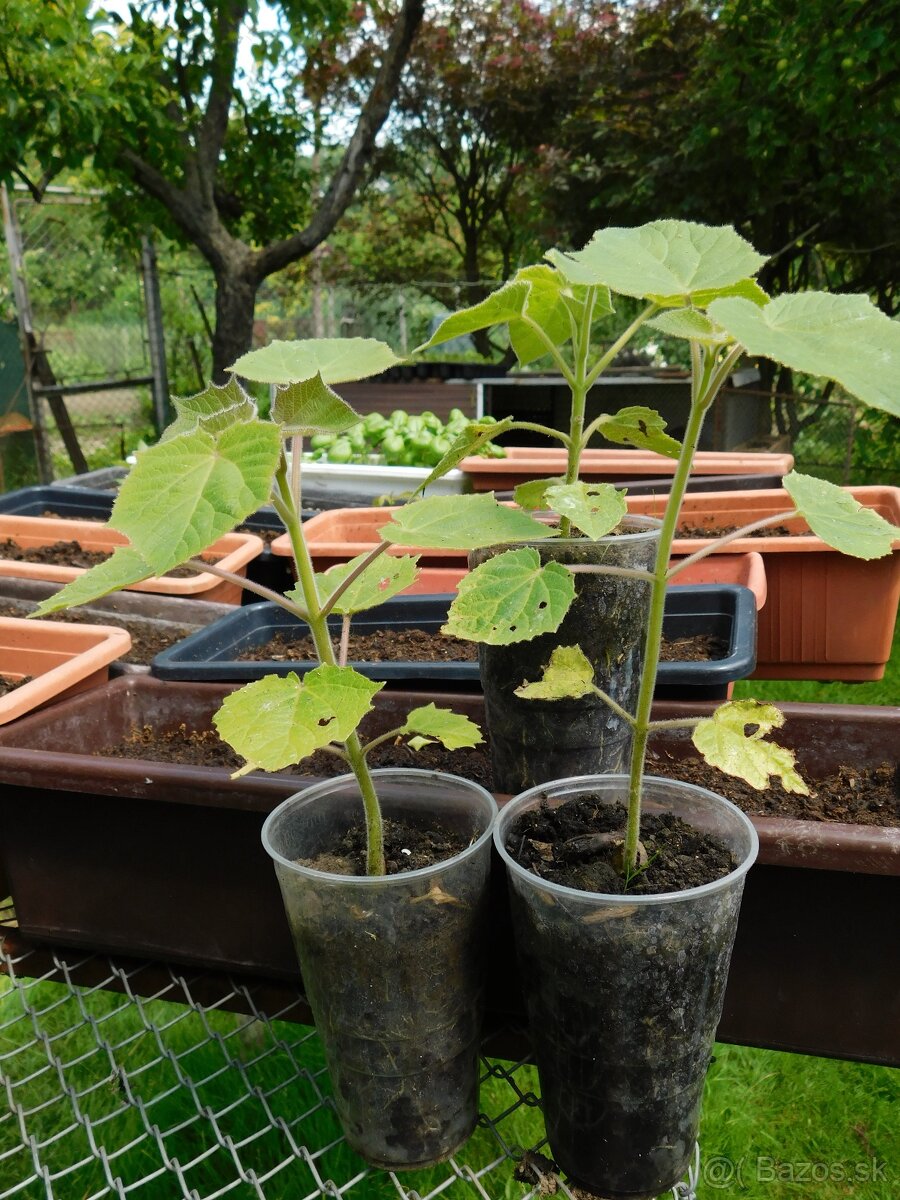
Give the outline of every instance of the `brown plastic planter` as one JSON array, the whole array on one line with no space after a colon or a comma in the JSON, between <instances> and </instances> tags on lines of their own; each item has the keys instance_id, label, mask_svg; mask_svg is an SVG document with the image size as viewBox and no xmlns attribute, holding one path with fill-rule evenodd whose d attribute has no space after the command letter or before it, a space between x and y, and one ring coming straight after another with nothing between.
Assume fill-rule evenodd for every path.
<instances>
[{"instance_id":1,"label":"brown plastic planter","mask_svg":"<svg viewBox=\"0 0 900 1200\"><path fill-rule=\"evenodd\" d=\"M23 934L32 939L253 972L267 978L296 978L296 967L277 884L258 837L266 813L304 784L299 777L254 775L231 781L225 769L183 767L138 760L99 759L91 754L137 723L207 727L228 686L163 683L144 677L123 678L0 730L0 856L9 876ZM761 842L760 858L748 879L720 1034L724 1040L900 1065L900 996L886 915L896 912L900 898L900 830L755 819ZM787 717L781 740L798 748L801 769L812 778L840 760L863 766L897 758L900 709L783 705ZM496 1018L523 1014L511 947L506 937L505 882L498 871L492 929L494 940L489 1007ZM379 696L370 729L390 729L412 703L445 703L479 721L481 697L392 693ZM654 710L659 717L685 715L686 705L664 704Z\"/></svg>"},{"instance_id":2,"label":"brown plastic planter","mask_svg":"<svg viewBox=\"0 0 900 1200\"><path fill-rule=\"evenodd\" d=\"M79 542L84 549L111 552L118 547L128 545L128 540L123 534L95 522L0 514L0 540L11 539L23 548L49 545L62 540ZM127 590L179 596L199 597L207 600L231 604L241 603L241 588L210 573L199 573L188 578L152 577L133 585ZM244 576L248 562L261 553L264 546L262 539L252 534L230 533L217 540L209 549L210 553L219 555L218 566ZM85 573L84 568L0 559L0 575L62 583L68 583Z\"/></svg>"},{"instance_id":3,"label":"brown plastic planter","mask_svg":"<svg viewBox=\"0 0 900 1200\"><path fill-rule=\"evenodd\" d=\"M76 625L59 622L35 621L19 618L0 617L0 675L15 681L31 676L29 682L0 697L0 724L4 724L51 702L96 686L107 681L109 664L130 649L131 639L127 631L103 625Z\"/></svg>"},{"instance_id":4,"label":"brown plastic planter","mask_svg":"<svg viewBox=\"0 0 900 1200\"><path fill-rule=\"evenodd\" d=\"M841 554L807 532L794 535L744 538L727 544L723 551L758 551L764 559L769 599L759 618L757 664L753 677L771 679L874 680L882 678L890 654L900 592L900 541L891 556L868 561ZM696 493L685 497L681 510L681 519L704 526L719 527L738 526L791 509L794 503L783 489L745 492ZM900 524L900 488L873 486L846 488L851 495L895 524ZM628 497L630 512L659 516L666 498ZM676 539L673 545L674 555L687 555L709 544L710 539ZM797 529L803 529L803 522L793 522Z\"/></svg>"},{"instance_id":5,"label":"brown plastic planter","mask_svg":"<svg viewBox=\"0 0 900 1200\"><path fill-rule=\"evenodd\" d=\"M506 459L495 459L476 456L463 459L458 467L469 476L474 491L481 492L509 489L533 479L565 474L567 455L563 447L514 447L505 447ZM590 449L583 452L579 474L581 479L613 482L655 476L673 476L677 465L676 461L651 452L634 450ZM691 471L695 474L775 474L782 476L792 469L793 457L789 454L698 451Z\"/></svg>"}]
</instances>

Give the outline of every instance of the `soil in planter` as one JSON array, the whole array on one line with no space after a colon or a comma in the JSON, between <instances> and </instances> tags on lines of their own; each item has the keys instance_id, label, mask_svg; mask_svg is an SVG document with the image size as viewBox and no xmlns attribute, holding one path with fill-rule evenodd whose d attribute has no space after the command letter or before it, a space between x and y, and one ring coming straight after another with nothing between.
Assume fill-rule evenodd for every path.
<instances>
[{"instance_id":1,"label":"soil in planter","mask_svg":"<svg viewBox=\"0 0 900 1200\"><path fill-rule=\"evenodd\" d=\"M213 730L192 730L183 724L173 729L157 730L149 725L134 729L120 742L95 751L99 756L173 763L189 766L221 767L235 772L244 762ZM459 775L492 791L493 780L488 753L482 746L448 751L438 744L427 745L417 752L402 744L385 743L373 750L367 759L372 767L396 767L438 770ZM298 764L278 773L328 778L347 773L350 769L342 759L325 751L318 751Z\"/></svg>"},{"instance_id":2,"label":"soil in planter","mask_svg":"<svg viewBox=\"0 0 900 1200\"><path fill-rule=\"evenodd\" d=\"M83 548L77 540L62 540L44 546L22 547L12 539L0 540L0 557L12 561L30 562L82 568L90 568L109 559L113 555L104 551L96 551ZM195 570L187 566L180 566L166 573L166 577L175 578L188 578L198 574ZM205 554L200 556L204 561L215 562L222 556Z\"/></svg>"},{"instance_id":3,"label":"soil in planter","mask_svg":"<svg viewBox=\"0 0 900 1200\"><path fill-rule=\"evenodd\" d=\"M741 527L737 525L719 526L711 526L684 524L677 527L676 538L695 539L715 539L734 532ZM782 525L755 530L744 535L751 538L774 537L786 537L808 535L810 531L806 525L793 531Z\"/></svg>"},{"instance_id":4,"label":"soil in planter","mask_svg":"<svg viewBox=\"0 0 900 1200\"><path fill-rule=\"evenodd\" d=\"M396 875L427 867L460 854L469 844L469 840L459 832L435 826L426 830L402 821L386 820L383 828L386 875ZM362 876L366 875L366 833L364 827L356 826L346 832L331 852L324 852L311 859L295 860L301 865L332 874Z\"/></svg>"},{"instance_id":5,"label":"soil in planter","mask_svg":"<svg viewBox=\"0 0 900 1200\"><path fill-rule=\"evenodd\" d=\"M121 661L139 665L148 665L157 654L196 631L192 626L173 626L163 630L133 624L117 613L97 612L85 613L76 608L46 615L39 619L71 623L111 625L128 631L132 638L132 646L128 653L122 656ZM24 610L13 605L0 606L0 617L21 617Z\"/></svg>"},{"instance_id":6,"label":"soil in planter","mask_svg":"<svg viewBox=\"0 0 900 1200\"><path fill-rule=\"evenodd\" d=\"M417 662L478 661L478 644L427 630L411 628L384 630L363 634L351 633L348 646L348 660L370 662ZM312 661L318 658L312 636L292 638L278 632L264 644L246 649L236 655L236 661ZM724 657L729 649L725 640L711 635L700 634L695 636L663 640L661 661L708 661Z\"/></svg>"},{"instance_id":7,"label":"soil in planter","mask_svg":"<svg viewBox=\"0 0 900 1200\"><path fill-rule=\"evenodd\" d=\"M24 685L32 681L34 677L30 676L26 676L19 679L11 679L0 675L0 697L7 695L13 692Z\"/></svg>"},{"instance_id":8,"label":"soil in planter","mask_svg":"<svg viewBox=\"0 0 900 1200\"><path fill-rule=\"evenodd\" d=\"M841 766L823 780L806 780L812 793L809 797L787 792L774 778L767 789L759 791L744 781L725 774L698 758L676 759L650 754L647 764L647 773L675 778L704 787L729 799L749 815L880 826L900 827L900 765L887 762L875 767L860 768Z\"/></svg>"},{"instance_id":9,"label":"soil in planter","mask_svg":"<svg viewBox=\"0 0 900 1200\"><path fill-rule=\"evenodd\" d=\"M652 894L681 891L708 883L727 875L737 865L730 851L711 837L696 830L673 814L643 815L641 823L641 843L647 857L627 881L614 864L624 836L626 809L621 805L609 805L596 798L584 795L552 808L546 804L522 814L510 832L506 848L515 861L547 881L581 890L609 894Z\"/></svg>"}]
</instances>

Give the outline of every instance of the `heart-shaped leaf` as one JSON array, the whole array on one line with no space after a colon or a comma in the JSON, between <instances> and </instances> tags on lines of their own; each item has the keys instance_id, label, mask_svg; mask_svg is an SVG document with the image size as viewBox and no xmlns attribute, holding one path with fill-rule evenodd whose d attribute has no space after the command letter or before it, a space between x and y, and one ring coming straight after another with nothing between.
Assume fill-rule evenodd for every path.
<instances>
[{"instance_id":1,"label":"heart-shaped leaf","mask_svg":"<svg viewBox=\"0 0 900 1200\"><path fill-rule=\"evenodd\" d=\"M222 387L211 384L202 392L187 398L172 398L177 417L164 432L160 440L165 441L200 428L214 435L235 424L254 420L258 415L256 403L240 386L236 379L232 379Z\"/></svg>"},{"instance_id":2,"label":"heart-shaped leaf","mask_svg":"<svg viewBox=\"0 0 900 1200\"><path fill-rule=\"evenodd\" d=\"M443 496L428 498L398 509L392 515L391 522L379 530L380 536L389 543L427 548L468 550L521 541L528 541L556 536L558 531L538 522L516 508L500 505L491 492L468 496Z\"/></svg>"},{"instance_id":3,"label":"heart-shaped leaf","mask_svg":"<svg viewBox=\"0 0 900 1200\"><path fill-rule=\"evenodd\" d=\"M599 419L598 431L609 441L655 452L665 456L677 459L681 451L681 444L664 432L667 423L656 411L642 406L629 406L612 415L603 414Z\"/></svg>"},{"instance_id":4,"label":"heart-shaped leaf","mask_svg":"<svg viewBox=\"0 0 900 1200\"><path fill-rule=\"evenodd\" d=\"M528 640L542 633L556 632L575 597L574 575L562 565L552 561L541 567L538 552L529 546L495 555L463 577L441 632L460 638L499 645Z\"/></svg>"},{"instance_id":5,"label":"heart-shaped leaf","mask_svg":"<svg viewBox=\"0 0 900 1200\"><path fill-rule=\"evenodd\" d=\"M568 253L553 250L546 256L571 282L590 285L603 284L620 294L653 299L660 303L679 305L696 293L706 302L722 289L744 284L767 261L730 227L712 227L680 220L662 220L634 228L610 228L599 230L582 251Z\"/></svg>"},{"instance_id":6,"label":"heart-shaped leaf","mask_svg":"<svg viewBox=\"0 0 900 1200\"><path fill-rule=\"evenodd\" d=\"M438 741L448 750L475 746L484 740L478 726L467 717L447 709L439 708L432 703L413 710L408 715L401 732L421 735L428 741Z\"/></svg>"},{"instance_id":7,"label":"heart-shaped leaf","mask_svg":"<svg viewBox=\"0 0 900 1200\"><path fill-rule=\"evenodd\" d=\"M393 556L383 554L362 571L342 594L332 611L339 614L350 614L365 611L386 601L412 585L415 581L417 573L415 556ZM364 553L344 564L335 565L323 573L316 574L315 581L320 601L322 605L336 589L359 565L368 556ZM296 597L302 601L302 594Z\"/></svg>"},{"instance_id":8,"label":"heart-shaped leaf","mask_svg":"<svg viewBox=\"0 0 900 1200\"><path fill-rule=\"evenodd\" d=\"M900 539L900 527L891 524L873 509L863 507L852 495L835 485L821 479L792 472L783 478L783 485L791 496L813 533L831 546L845 554L868 560L891 554L894 542Z\"/></svg>"},{"instance_id":9,"label":"heart-shaped leaf","mask_svg":"<svg viewBox=\"0 0 900 1200\"><path fill-rule=\"evenodd\" d=\"M567 518L582 532L594 541L610 533L627 513L626 493L607 483L591 484L579 481L573 484L562 484L549 487L545 494L551 508L561 516Z\"/></svg>"},{"instance_id":10,"label":"heart-shaped leaf","mask_svg":"<svg viewBox=\"0 0 900 1200\"><path fill-rule=\"evenodd\" d=\"M272 417L281 427L286 436L301 435L305 436L322 433L340 433L350 428L362 419L360 415L323 381L321 373L317 373L313 378L277 388L272 405Z\"/></svg>"},{"instance_id":11,"label":"heart-shaped leaf","mask_svg":"<svg viewBox=\"0 0 900 1200\"><path fill-rule=\"evenodd\" d=\"M274 341L267 346L244 354L228 369L241 377L260 382L284 385L314 379L318 374L326 384L356 381L379 374L403 360L397 357L388 345L375 339L353 338L334 338L291 341Z\"/></svg>"},{"instance_id":12,"label":"heart-shaped leaf","mask_svg":"<svg viewBox=\"0 0 900 1200\"><path fill-rule=\"evenodd\" d=\"M556 700L567 698L580 698L588 694L595 694L599 691L594 683L594 669L580 647L576 646L559 646L554 649L540 681L529 683L524 683L515 689L515 694L524 699Z\"/></svg>"},{"instance_id":13,"label":"heart-shaped leaf","mask_svg":"<svg viewBox=\"0 0 900 1200\"><path fill-rule=\"evenodd\" d=\"M293 672L285 677L267 676L229 694L212 720L221 737L248 761L237 775L256 769L276 771L294 764L331 742L346 740L372 706L372 698L384 685L365 678L351 668L323 664L306 674L302 682Z\"/></svg>"},{"instance_id":14,"label":"heart-shaped leaf","mask_svg":"<svg viewBox=\"0 0 900 1200\"><path fill-rule=\"evenodd\" d=\"M835 380L865 403L900 417L900 322L890 319L864 295L835 295L819 292L805 292L777 297L762 308L741 298L717 300L709 307L709 316L725 329L753 355L763 356L799 371Z\"/></svg>"},{"instance_id":15,"label":"heart-shaped leaf","mask_svg":"<svg viewBox=\"0 0 900 1200\"><path fill-rule=\"evenodd\" d=\"M792 751L763 740L766 734L784 724L784 715L776 707L750 700L727 703L719 707L710 718L700 720L692 734L693 744L708 763L731 775L743 779L758 790L768 787L770 775L779 778L786 791L808 795L810 790L795 769L795 759ZM754 732L747 734L747 725L754 727Z\"/></svg>"}]
</instances>

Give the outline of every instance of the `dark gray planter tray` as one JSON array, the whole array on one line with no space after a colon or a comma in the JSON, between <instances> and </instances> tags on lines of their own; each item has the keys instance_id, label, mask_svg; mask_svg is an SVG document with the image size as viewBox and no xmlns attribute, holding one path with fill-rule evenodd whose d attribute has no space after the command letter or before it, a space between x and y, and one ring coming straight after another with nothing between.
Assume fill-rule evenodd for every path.
<instances>
[{"instance_id":1,"label":"dark gray planter tray","mask_svg":"<svg viewBox=\"0 0 900 1200\"><path fill-rule=\"evenodd\" d=\"M707 633L719 635L729 644L726 657L705 662L666 662L659 665L657 696L702 699L726 698L729 684L752 673L755 663L756 609L752 591L737 585L696 585L668 589L664 632L671 638ZM161 679L215 682L245 682L270 674L306 673L316 662L240 661L235 656L243 650L264 644L275 634L307 633L308 626L272 602L241 608L158 655L152 665L152 672ZM353 620L353 630L360 633L417 628L436 633L445 622L452 595L411 595L396 598ZM469 685L477 690L480 685L478 661L449 661L445 662L352 662L353 668L370 678L410 686L431 686L448 683ZM340 618L330 619L332 634L340 634Z\"/></svg>"}]
</instances>

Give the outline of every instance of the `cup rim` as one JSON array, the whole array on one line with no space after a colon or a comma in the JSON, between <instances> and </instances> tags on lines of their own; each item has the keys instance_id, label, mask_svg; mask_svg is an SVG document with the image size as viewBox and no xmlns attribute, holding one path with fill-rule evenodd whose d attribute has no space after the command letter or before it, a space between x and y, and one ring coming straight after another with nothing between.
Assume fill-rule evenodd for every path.
<instances>
[{"instance_id":1,"label":"cup rim","mask_svg":"<svg viewBox=\"0 0 900 1200\"><path fill-rule=\"evenodd\" d=\"M276 820L300 800L307 803L316 799L319 794L333 791L335 786L347 782L356 783L356 777L350 773L320 781L300 790L284 800L268 815L262 827L261 838L263 848L273 861L296 873L324 882L350 884L361 886L381 886L394 882L423 879L437 871L462 862L478 853L492 837L498 814L497 802L493 795L478 783L450 773L413 768L388 767L371 769L370 774L376 782L380 778L398 776L407 779L439 778L461 784L481 800L486 800L490 811L490 816L482 833L463 850L451 857L412 871L377 876L341 874L323 871L293 862L275 849L270 840L270 831Z\"/></svg>"},{"instance_id":2,"label":"cup rim","mask_svg":"<svg viewBox=\"0 0 900 1200\"><path fill-rule=\"evenodd\" d=\"M659 892L642 894L593 892L574 888L543 879L514 860L504 846L505 834L514 818L525 808L528 801L540 794L547 794L549 789L567 790L571 792L600 787L607 781L627 784L629 776L623 773L573 776L538 785L518 794L503 807L494 825L494 845L503 862L512 873L537 888L544 889L562 899L592 900L607 904L645 905L682 902L709 895L732 886L745 876L758 857L759 841L757 831L745 813L725 797L701 786L663 776L645 775L643 781L703 795L732 813L750 836L750 848L741 863L726 875L710 882L677 892Z\"/></svg>"}]
</instances>

